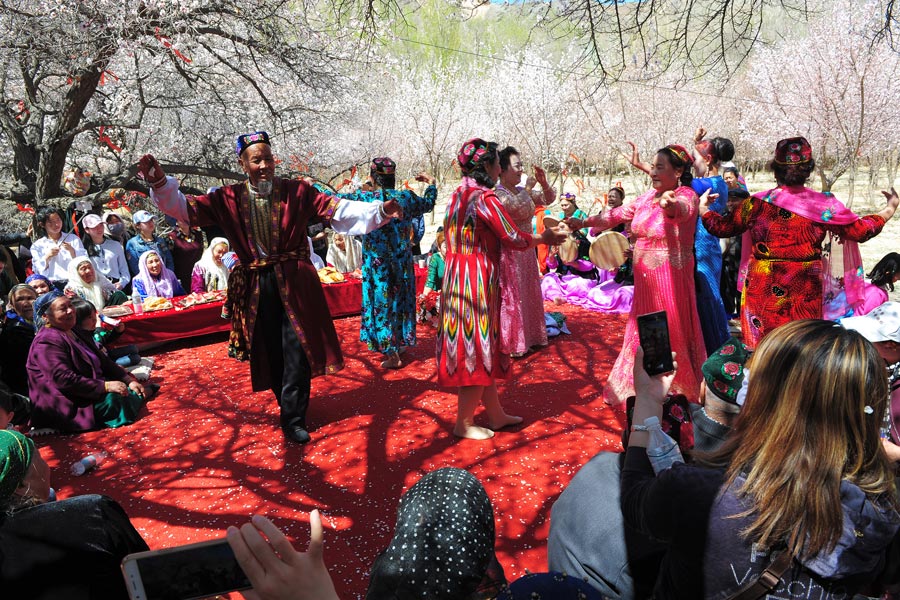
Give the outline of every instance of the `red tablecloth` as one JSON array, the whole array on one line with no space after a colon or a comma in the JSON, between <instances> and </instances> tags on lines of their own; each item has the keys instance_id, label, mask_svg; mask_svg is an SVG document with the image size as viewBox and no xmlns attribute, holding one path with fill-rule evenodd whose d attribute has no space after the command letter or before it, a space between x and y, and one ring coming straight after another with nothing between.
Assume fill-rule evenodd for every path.
<instances>
[{"instance_id":1,"label":"red tablecloth","mask_svg":"<svg viewBox=\"0 0 900 600\"><path fill-rule=\"evenodd\" d=\"M126 324L124 334L114 342L113 346L156 343L230 330L230 321L221 317L222 301L192 306L183 310L171 310L147 312L140 315L131 315L120 318ZM323 284L327 304L333 318L357 315L361 310L361 280L348 277L346 282L331 284ZM427 277L427 270L415 266L417 294L422 291Z\"/></svg>"}]
</instances>

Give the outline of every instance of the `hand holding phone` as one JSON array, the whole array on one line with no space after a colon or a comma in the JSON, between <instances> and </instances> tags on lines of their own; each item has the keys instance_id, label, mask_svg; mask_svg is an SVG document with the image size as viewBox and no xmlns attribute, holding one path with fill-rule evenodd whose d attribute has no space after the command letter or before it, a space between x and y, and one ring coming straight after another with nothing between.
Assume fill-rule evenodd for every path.
<instances>
[{"instance_id":1,"label":"hand holding phone","mask_svg":"<svg viewBox=\"0 0 900 600\"><path fill-rule=\"evenodd\" d=\"M221 539L160 550L130 554L122 560L122 569L129 595L132 600L187 600L212 597L232 591L249 589L251 585L236 559L226 539Z\"/></svg>"},{"instance_id":2,"label":"hand holding phone","mask_svg":"<svg viewBox=\"0 0 900 600\"><path fill-rule=\"evenodd\" d=\"M228 528L227 539L239 563L252 583L254 591L244 595L249 599L272 600L339 600L323 558L323 532L319 511L313 510L310 514L310 541L307 552L297 552L280 530L267 518L257 515L239 529L234 527Z\"/></svg>"},{"instance_id":3,"label":"hand holding phone","mask_svg":"<svg viewBox=\"0 0 900 600\"><path fill-rule=\"evenodd\" d=\"M660 311L637 316L637 320L640 345L643 349L643 366L648 375L652 376L672 371L674 370L666 311Z\"/></svg>"}]
</instances>

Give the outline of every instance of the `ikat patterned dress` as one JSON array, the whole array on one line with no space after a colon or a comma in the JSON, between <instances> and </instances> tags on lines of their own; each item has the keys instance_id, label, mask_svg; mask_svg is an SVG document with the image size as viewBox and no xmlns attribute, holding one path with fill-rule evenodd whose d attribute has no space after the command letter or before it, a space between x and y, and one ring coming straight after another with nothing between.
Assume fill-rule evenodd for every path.
<instances>
[{"instance_id":1,"label":"ikat patterned dress","mask_svg":"<svg viewBox=\"0 0 900 600\"><path fill-rule=\"evenodd\" d=\"M485 386L507 376L510 364L509 356L502 352L500 344L500 304L499 275L501 246L525 250L530 246L530 234L519 231L492 191L469 178L463 178L461 186L454 192L447 209L444 224L444 230L447 247L440 322L436 343L439 384L443 386Z\"/></svg>"},{"instance_id":2,"label":"ikat patterned dress","mask_svg":"<svg viewBox=\"0 0 900 600\"><path fill-rule=\"evenodd\" d=\"M743 340L750 348L755 348L765 335L781 325L794 320L823 318L823 300L822 261L823 243L829 231L849 240L863 242L878 234L884 225L884 219L877 215L865 216L848 225L827 225L817 223L766 201L767 192L748 198L739 209L726 216L709 211L703 215L703 224L709 232L719 237L731 237L747 232L751 243L750 257L741 304L741 321Z\"/></svg>"},{"instance_id":3,"label":"ikat patterned dress","mask_svg":"<svg viewBox=\"0 0 900 600\"><path fill-rule=\"evenodd\" d=\"M403 210L403 218L393 220L382 227L362 236L362 306L360 340L368 345L369 349L386 354L399 351L401 347L416 345L416 292L411 239L414 218L433 210L437 196L437 186L429 185L421 198L411 191L386 189L372 192L359 191L351 194L340 194L341 198L366 202L397 200Z\"/></svg>"}]
</instances>

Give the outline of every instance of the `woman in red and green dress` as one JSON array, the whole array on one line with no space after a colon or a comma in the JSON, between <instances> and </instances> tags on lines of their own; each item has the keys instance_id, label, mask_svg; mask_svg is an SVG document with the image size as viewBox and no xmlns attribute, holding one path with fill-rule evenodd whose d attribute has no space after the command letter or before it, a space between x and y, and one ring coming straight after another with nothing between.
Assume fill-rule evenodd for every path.
<instances>
[{"instance_id":1,"label":"woman in red and green dress","mask_svg":"<svg viewBox=\"0 0 900 600\"><path fill-rule=\"evenodd\" d=\"M884 193L888 203L879 213L858 217L830 194L817 192L804 186L815 166L810 145L803 137L778 141L772 166L777 188L755 194L727 216L708 211L708 198L702 199L700 209L704 225L709 232L722 239L744 233L741 277L745 277L741 308L741 323L744 342L754 349L764 336L779 326L790 321L809 318L823 319L823 303L831 303L840 292L846 294L846 304L851 307L860 300L857 289L861 289L862 270L856 245L877 235L894 213L900 200L894 190ZM823 292L823 283L830 281L822 257L829 258L823 247L829 234L840 237L841 243L830 248L832 255L842 252L843 271L835 280L843 286L841 290Z\"/></svg>"}]
</instances>

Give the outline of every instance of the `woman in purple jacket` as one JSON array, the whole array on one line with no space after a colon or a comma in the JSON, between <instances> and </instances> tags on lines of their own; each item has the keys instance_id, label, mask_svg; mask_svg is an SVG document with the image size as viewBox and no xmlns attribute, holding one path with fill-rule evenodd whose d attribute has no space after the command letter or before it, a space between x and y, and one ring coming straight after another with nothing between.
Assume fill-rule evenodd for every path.
<instances>
[{"instance_id":1,"label":"woman in purple jacket","mask_svg":"<svg viewBox=\"0 0 900 600\"><path fill-rule=\"evenodd\" d=\"M76 316L71 300L57 291L51 291L35 300L35 321L39 329L32 344L26 364L31 398L34 404L31 423L35 428L51 428L63 431L84 431L133 423L146 400L144 387L132 376L96 348L91 341L79 337L75 332Z\"/></svg>"}]
</instances>

